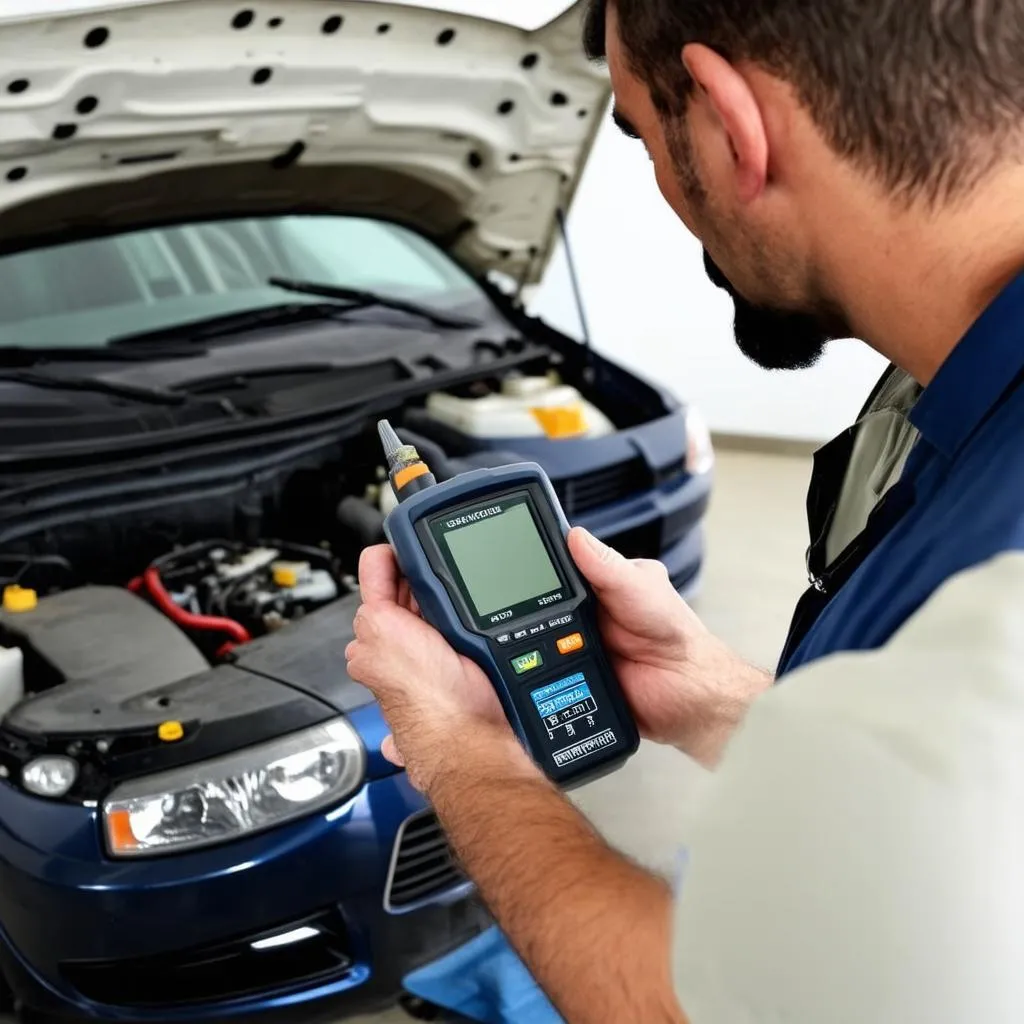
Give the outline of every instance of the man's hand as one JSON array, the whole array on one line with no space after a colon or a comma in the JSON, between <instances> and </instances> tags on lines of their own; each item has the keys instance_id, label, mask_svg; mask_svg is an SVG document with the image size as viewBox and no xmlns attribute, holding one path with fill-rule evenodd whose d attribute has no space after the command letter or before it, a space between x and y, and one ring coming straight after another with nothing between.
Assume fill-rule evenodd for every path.
<instances>
[{"instance_id":1,"label":"man's hand","mask_svg":"<svg viewBox=\"0 0 1024 1024\"><path fill-rule=\"evenodd\" d=\"M644 560L630 561L579 527L571 532L568 545L579 569L592 585L600 602L603 640L644 736L657 742L672 744L710 768L717 762L726 743L754 698L771 685L772 676L747 664L711 634L675 590L662 563Z\"/></svg>"},{"instance_id":2,"label":"man's hand","mask_svg":"<svg viewBox=\"0 0 1024 1024\"><path fill-rule=\"evenodd\" d=\"M359 575L363 603L354 622L356 638L345 651L350 676L373 691L393 732L381 751L391 761L405 767L414 786L429 793L439 773L456 768L467 737L492 747L502 772L509 771L509 762L531 776L537 772L513 735L489 680L475 663L457 654L445 639L421 618L402 578L390 546L366 548L360 560Z\"/></svg>"},{"instance_id":3,"label":"man's hand","mask_svg":"<svg viewBox=\"0 0 1024 1024\"><path fill-rule=\"evenodd\" d=\"M384 755L405 766L413 783L428 795L460 859L501 926L539 983L568 1021L579 1024L635 1020L650 1024L682 1024L669 967L671 898L667 885L614 852L532 762L511 732L489 680L475 664L459 656L420 616L401 579L390 547L365 550L359 567L363 603L355 622L356 639L347 650L350 675L373 690L394 733L384 747Z\"/></svg>"}]
</instances>

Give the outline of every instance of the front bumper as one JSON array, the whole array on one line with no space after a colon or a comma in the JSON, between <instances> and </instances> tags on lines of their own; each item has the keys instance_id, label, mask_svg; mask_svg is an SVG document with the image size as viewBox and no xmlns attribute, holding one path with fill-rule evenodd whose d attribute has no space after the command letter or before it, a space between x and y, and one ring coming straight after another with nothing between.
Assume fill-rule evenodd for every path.
<instances>
[{"instance_id":1,"label":"front bumper","mask_svg":"<svg viewBox=\"0 0 1024 1024\"><path fill-rule=\"evenodd\" d=\"M690 596L697 589L705 551L702 521L709 505L713 479L709 473L685 478L681 483L644 492L576 517L574 521L629 558L646 558L660 560L666 567L675 588L685 596Z\"/></svg>"},{"instance_id":2,"label":"front bumper","mask_svg":"<svg viewBox=\"0 0 1024 1024\"><path fill-rule=\"evenodd\" d=\"M457 874L442 876L438 887L386 910L385 889L393 873L395 842L404 823L425 813L424 803L401 773L369 783L343 807L261 836L196 853L135 862L113 862L104 858L95 810L39 802L4 784L0 787L0 964L19 998L29 1007L60 1018L131 1022L210 1021L315 1021L325 1016L369 1011L395 1002L406 974L468 941L491 923L468 883ZM253 951L254 941L292 931L308 922L324 929L315 947Z\"/></svg>"}]
</instances>

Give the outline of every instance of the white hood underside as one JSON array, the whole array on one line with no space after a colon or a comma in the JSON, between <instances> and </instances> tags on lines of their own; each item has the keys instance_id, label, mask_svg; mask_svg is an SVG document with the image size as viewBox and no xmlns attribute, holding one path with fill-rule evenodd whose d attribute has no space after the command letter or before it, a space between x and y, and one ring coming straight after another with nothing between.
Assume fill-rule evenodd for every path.
<instances>
[{"instance_id":1,"label":"white hood underside","mask_svg":"<svg viewBox=\"0 0 1024 1024\"><path fill-rule=\"evenodd\" d=\"M496 269L531 284L539 280L554 244L556 211L569 205L610 94L605 75L586 61L580 46L582 3L536 32L466 16L364 0L276 0L272 2L170 1L94 5L85 13L0 18L0 246L4 251L85 234L208 217L309 211L359 213L399 220L437 239L477 272Z\"/></svg>"}]
</instances>

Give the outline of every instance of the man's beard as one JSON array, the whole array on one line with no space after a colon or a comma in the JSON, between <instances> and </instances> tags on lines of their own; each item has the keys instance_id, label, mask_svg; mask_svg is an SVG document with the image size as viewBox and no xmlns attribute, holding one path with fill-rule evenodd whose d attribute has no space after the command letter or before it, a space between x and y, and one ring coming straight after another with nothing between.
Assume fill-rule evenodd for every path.
<instances>
[{"instance_id":1,"label":"man's beard","mask_svg":"<svg viewBox=\"0 0 1024 1024\"><path fill-rule=\"evenodd\" d=\"M735 306L734 333L739 349L753 362L767 370L797 370L811 367L821 358L828 342L842 333L833 333L824 317L753 304L739 293L705 249L704 254L705 268L712 282L731 296ZM691 209L701 212L707 219L708 195L698 174L687 127L684 120L667 127L666 135L682 191Z\"/></svg>"},{"instance_id":2,"label":"man's beard","mask_svg":"<svg viewBox=\"0 0 1024 1024\"><path fill-rule=\"evenodd\" d=\"M819 318L808 314L757 306L740 296L705 249L704 254L705 268L712 282L731 296L735 306L734 333L740 351L756 364L767 370L795 370L808 368L816 364L823 354L827 344L835 335L827 329Z\"/></svg>"}]
</instances>

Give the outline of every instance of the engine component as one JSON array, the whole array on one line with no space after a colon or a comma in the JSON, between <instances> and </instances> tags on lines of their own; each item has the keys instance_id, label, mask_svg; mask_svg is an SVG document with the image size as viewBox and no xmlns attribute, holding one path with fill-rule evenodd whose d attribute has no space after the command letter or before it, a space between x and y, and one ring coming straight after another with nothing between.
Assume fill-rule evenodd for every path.
<instances>
[{"instance_id":1,"label":"engine component","mask_svg":"<svg viewBox=\"0 0 1024 1024\"><path fill-rule=\"evenodd\" d=\"M19 647L0 647L0 718L20 701L24 695L24 655Z\"/></svg>"},{"instance_id":2,"label":"engine component","mask_svg":"<svg viewBox=\"0 0 1024 1024\"><path fill-rule=\"evenodd\" d=\"M222 655L234 646L275 629L337 599L343 589L340 574L330 551L293 544L266 542L254 547L226 541L211 541L179 550L157 560L143 575L140 588L163 612L207 648L214 643L214 654Z\"/></svg>"},{"instance_id":3,"label":"engine component","mask_svg":"<svg viewBox=\"0 0 1024 1024\"><path fill-rule=\"evenodd\" d=\"M243 644L251 641L251 635L247 629L239 623L231 619L200 614L187 610L179 605L166 590L158 571L152 567L147 569L140 581L133 581L129 588L148 598L169 618L184 630L189 631L200 632L205 638L208 633L224 634L231 638L216 648L216 655L221 656L229 652L235 644ZM191 593L186 597L190 602L195 595Z\"/></svg>"},{"instance_id":4,"label":"engine component","mask_svg":"<svg viewBox=\"0 0 1024 1024\"><path fill-rule=\"evenodd\" d=\"M315 726L373 702L372 693L344 676L344 649L353 637L352 622L360 597L354 592L280 631L239 648L234 664L209 668L197 650L170 620L125 589L89 586L40 599L34 612L0 616L0 640L18 643L25 656L26 678L36 695L13 708L0 726L0 774L39 796L76 801L102 799L116 783L209 760ZM171 742L167 726L176 726Z\"/></svg>"},{"instance_id":5,"label":"engine component","mask_svg":"<svg viewBox=\"0 0 1024 1024\"><path fill-rule=\"evenodd\" d=\"M350 496L342 500L337 511L338 523L355 536L360 548L380 543L384 540L383 524L385 513L365 498Z\"/></svg>"},{"instance_id":6,"label":"engine component","mask_svg":"<svg viewBox=\"0 0 1024 1024\"><path fill-rule=\"evenodd\" d=\"M143 679L153 688L206 670L207 663L198 650L178 628L136 596L120 588L85 586L40 599L32 610L21 612L0 611L0 634L6 646L17 647L24 653L25 689L34 694L65 683L101 681L115 691L125 681Z\"/></svg>"},{"instance_id":7,"label":"engine component","mask_svg":"<svg viewBox=\"0 0 1024 1024\"><path fill-rule=\"evenodd\" d=\"M426 412L436 421L469 437L480 439L552 438L561 439L605 436L614 432L614 425L596 406L585 400L576 388L563 384L556 373L543 377L508 377L501 383L501 391L481 397L462 398L443 392L432 393L427 399Z\"/></svg>"}]
</instances>

